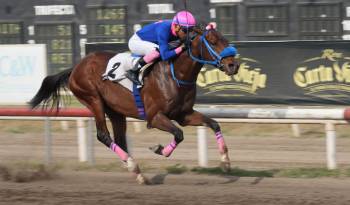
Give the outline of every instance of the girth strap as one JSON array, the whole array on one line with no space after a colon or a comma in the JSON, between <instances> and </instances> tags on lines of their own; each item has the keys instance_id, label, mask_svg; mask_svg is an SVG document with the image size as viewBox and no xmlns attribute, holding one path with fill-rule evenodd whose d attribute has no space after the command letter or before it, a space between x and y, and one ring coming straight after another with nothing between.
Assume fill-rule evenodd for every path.
<instances>
[{"instance_id":1,"label":"girth strap","mask_svg":"<svg viewBox=\"0 0 350 205\"><path fill-rule=\"evenodd\" d=\"M141 95L140 94L140 90L134 82L133 85L133 94L134 98L137 108L139 115L139 117L143 120L147 119L146 118L146 114L145 112L144 103L142 101Z\"/></svg>"}]
</instances>

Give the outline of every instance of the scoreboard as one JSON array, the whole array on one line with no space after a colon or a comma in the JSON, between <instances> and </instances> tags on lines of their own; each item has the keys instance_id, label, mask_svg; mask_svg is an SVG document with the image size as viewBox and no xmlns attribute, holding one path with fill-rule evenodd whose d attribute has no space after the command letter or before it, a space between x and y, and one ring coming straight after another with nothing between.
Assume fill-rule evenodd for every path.
<instances>
[{"instance_id":1,"label":"scoreboard","mask_svg":"<svg viewBox=\"0 0 350 205\"><path fill-rule=\"evenodd\" d=\"M8 0L0 0L0 5L7 5L4 7L0 7L0 44L46 44L47 52L48 74L53 74L74 66L85 54L85 43L90 42L116 42L125 43L133 32L128 25L128 9L134 7L128 3L130 2L117 0L106 0L102 2L95 1L77 0L73 4L71 0L54 0L50 1L40 0L25 1L21 0L11 0L10 4Z\"/></svg>"},{"instance_id":2,"label":"scoreboard","mask_svg":"<svg viewBox=\"0 0 350 205\"><path fill-rule=\"evenodd\" d=\"M35 31L35 42L41 44L47 44L48 63L48 67L54 72L58 72L62 70L66 69L72 66L73 62L74 39L73 30L73 24L69 23L64 24L64 23L52 23L48 24L38 24L34 25Z\"/></svg>"},{"instance_id":3,"label":"scoreboard","mask_svg":"<svg viewBox=\"0 0 350 205\"><path fill-rule=\"evenodd\" d=\"M88 8L88 35L89 33L88 40L90 42L126 42L126 37L127 32L126 27L126 15L127 11L126 7L120 6L119 7L101 8Z\"/></svg>"},{"instance_id":4,"label":"scoreboard","mask_svg":"<svg viewBox=\"0 0 350 205\"><path fill-rule=\"evenodd\" d=\"M43 43L47 45L48 74L52 74L73 66L85 55L85 44L96 42L110 42L127 43L129 37L145 24L163 19L171 19L177 11L184 10L183 1L173 0L151 0L147 1L137 0L35 0L28 1L20 0L0 0L0 23L0 44L12 44ZM307 40L350 40L350 0L296 0L198 0L194 1L187 0L188 8L194 15L199 23L216 22L220 31L230 41L244 41Z\"/></svg>"},{"instance_id":5,"label":"scoreboard","mask_svg":"<svg viewBox=\"0 0 350 205\"><path fill-rule=\"evenodd\" d=\"M19 44L23 43L24 39L23 38L23 28L22 23L18 22L0 22L0 44Z\"/></svg>"}]
</instances>

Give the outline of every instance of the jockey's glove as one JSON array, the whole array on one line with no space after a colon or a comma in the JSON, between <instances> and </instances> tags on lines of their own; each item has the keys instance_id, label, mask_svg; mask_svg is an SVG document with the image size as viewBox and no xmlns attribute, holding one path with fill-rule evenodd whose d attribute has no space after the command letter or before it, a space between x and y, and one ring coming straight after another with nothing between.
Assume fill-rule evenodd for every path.
<instances>
[{"instance_id":1,"label":"jockey's glove","mask_svg":"<svg viewBox=\"0 0 350 205\"><path fill-rule=\"evenodd\" d=\"M182 45L176 48L175 50L176 54L180 54L182 52L187 50L189 48L184 44L182 44Z\"/></svg>"},{"instance_id":2,"label":"jockey's glove","mask_svg":"<svg viewBox=\"0 0 350 205\"><path fill-rule=\"evenodd\" d=\"M184 43L180 46L182 47L182 51L186 51L188 49L188 45L185 43Z\"/></svg>"},{"instance_id":3,"label":"jockey's glove","mask_svg":"<svg viewBox=\"0 0 350 205\"><path fill-rule=\"evenodd\" d=\"M183 47L181 46L177 47L176 49L174 49L176 54L178 55L179 54L183 51Z\"/></svg>"}]
</instances>

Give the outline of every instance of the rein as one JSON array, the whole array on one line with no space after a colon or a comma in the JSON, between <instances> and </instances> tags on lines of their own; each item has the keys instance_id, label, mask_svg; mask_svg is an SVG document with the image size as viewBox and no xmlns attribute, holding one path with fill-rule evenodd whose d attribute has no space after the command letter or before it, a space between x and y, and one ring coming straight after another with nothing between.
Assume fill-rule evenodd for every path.
<instances>
[{"instance_id":1,"label":"rein","mask_svg":"<svg viewBox=\"0 0 350 205\"><path fill-rule=\"evenodd\" d=\"M212 65L221 70L221 69L223 66L222 62L221 62L223 58L231 56L235 56L237 54L237 50L235 47L231 46L229 46L225 47L223 51L219 54L212 48L210 44L205 37L209 31L210 30L206 30L201 36L200 38L200 42L201 44L205 43L204 44L212 58L214 59L212 60L207 60L198 58L193 55L191 46L189 46L189 48L188 52L190 56L193 60L202 64L207 64ZM201 50L201 57L203 52L202 46L200 46ZM192 39L191 42L193 41Z\"/></svg>"},{"instance_id":2,"label":"rein","mask_svg":"<svg viewBox=\"0 0 350 205\"><path fill-rule=\"evenodd\" d=\"M208 34L209 30L206 30L200 37L200 42L202 46L203 42L205 46L209 53L213 59L214 60L208 60L199 58L194 56L192 52L191 44L197 35L192 36L190 40L187 39L187 42L189 42L188 53L191 58L195 61L202 64L207 64L212 65L221 70L223 66L222 62L221 62L223 58L231 56L235 56L237 53L237 49L233 46L229 46L225 47L223 51L218 54L212 47L205 37ZM171 72L173 80L177 83L178 87L182 86L180 85L186 86L190 86L195 85L196 81L185 81L177 79L175 74L173 62L172 61L168 62L170 63ZM201 46L200 45L201 50L200 51L201 55L199 56L202 56L203 51L203 47ZM187 32L187 37L189 37L188 33Z\"/></svg>"},{"instance_id":3,"label":"rein","mask_svg":"<svg viewBox=\"0 0 350 205\"><path fill-rule=\"evenodd\" d=\"M170 63L171 72L173 80L175 80L175 81L177 84L179 88L181 85L189 86L192 85L195 85L196 82L194 81L186 81L177 79L175 75L174 65L172 61L168 62Z\"/></svg>"}]
</instances>

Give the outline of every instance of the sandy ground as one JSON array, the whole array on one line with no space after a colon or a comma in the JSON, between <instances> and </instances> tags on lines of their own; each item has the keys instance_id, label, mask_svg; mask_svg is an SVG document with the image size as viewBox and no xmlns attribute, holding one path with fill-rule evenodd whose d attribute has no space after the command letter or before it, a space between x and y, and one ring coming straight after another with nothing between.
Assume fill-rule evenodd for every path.
<instances>
[{"instance_id":1,"label":"sandy ground","mask_svg":"<svg viewBox=\"0 0 350 205\"><path fill-rule=\"evenodd\" d=\"M165 159L150 152L147 147L160 143L165 144L171 140L171 136L155 130L148 130L141 133L134 133L131 128L130 133L131 151L133 155L145 171L145 175L157 184L148 186L137 185L131 175L122 171L111 172L60 170L53 178L36 180L24 183L0 180L0 204L147 204L274 204L278 205L289 204L350 204L350 178L326 178L304 179L213 176L190 174L175 175L165 173L164 167L174 165L179 163L188 167L193 167L197 165L197 145L195 131L191 129L185 129L185 140L170 158ZM289 128L281 126L264 128L252 125L224 125L223 128L229 148L232 166L250 170L276 169L298 167L324 167L326 162L325 141L320 127L314 127L303 130L303 136L299 138L291 137ZM1 121L0 132L0 165L20 161L42 162L44 158L42 123L34 122L19 126L17 122L7 122ZM53 126L53 162L60 164L78 164L77 142L74 124L70 124L71 128L67 131L61 130L58 124ZM337 142L337 161L339 166L345 168L350 167L350 137L338 137ZM116 156L95 140L95 160L97 164L103 164L118 161ZM214 138L211 133L208 133L208 148L209 166L217 166L219 157Z\"/></svg>"},{"instance_id":2,"label":"sandy ground","mask_svg":"<svg viewBox=\"0 0 350 205\"><path fill-rule=\"evenodd\" d=\"M289 205L298 204L308 205L337 204L350 204L350 198L349 194L350 186L350 179L298 179L276 178L228 178L213 176L191 175L186 175L146 174L150 178L154 177L161 182L157 185L147 186L142 186L135 184L133 179L126 173L86 172L70 172L68 173L61 173L59 177L52 180L38 181L27 183L22 183L0 182L0 204L99 204L242 204L240 205L251 204Z\"/></svg>"}]
</instances>

